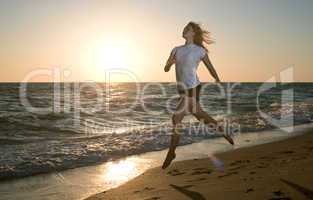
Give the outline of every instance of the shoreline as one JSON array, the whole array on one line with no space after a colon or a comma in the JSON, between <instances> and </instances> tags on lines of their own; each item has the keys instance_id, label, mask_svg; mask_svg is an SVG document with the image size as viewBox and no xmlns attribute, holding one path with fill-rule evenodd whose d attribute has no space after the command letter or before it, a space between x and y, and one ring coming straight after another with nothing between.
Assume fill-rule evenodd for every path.
<instances>
[{"instance_id":1,"label":"shoreline","mask_svg":"<svg viewBox=\"0 0 313 200\"><path fill-rule=\"evenodd\" d=\"M84 199L101 192L116 188L134 179L144 173L148 170L161 165L167 152L166 150L162 150L131 156L116 161L106 162L101 164L77 168L60 172L38 175L19 179L0 182L0 192L5 200L21 200L26 199L41 200L44 195L50 199L66 199L71 200ZM284 140L288 138L303 134L304 132L313 128L313 124L304 124L296 127L292 133L286 133L279 129L275 130L260 132L254 132L242 134L236 137L236 144L234 147L230 145L222 138L210 139L187 145L177 147L177 157L175 161L206 158L210 155L225 152L232 152L237 149L243 149L272 142Z\"/></svg>"},{"instance_id":2,"label":"shoreline","mask_svg":"<svg viewBox=\"0 0 313 200\"><path fill-rule=\"evenodd\" d=\"M313 130L311 129L305 133L284 140L248 147L236 149L232 151L223 152L216 155L224 164L224 171L220 171L214 166L209 158L188 160L175 162L165 171L158 167L150 169L141 175L118 187L89 197L85 200L120 199L188 199L192 198L205 199L233 199L234 195L238 199L273 199L277 198L292 199L306 199L306 195L313 195L313 188L311 184L313 180ZM307 190L307 194L302 192Z\"/></svg>"},{"instance_id":3,"label":"shoreline","mask_svg":"<svg viewBox=\"0 0 313 200\"><path fill-rule=\"evenodd\" d=\"M10 168L6 171L1 171L0 176L0 182L13 181L31 177L51 174L56 173L61 173L65 171L84 167L88 167L100 165L107 162L117 161L123 159L134 156L136 156L148 153L167 150L168 146L165 146L156 150L144 151L138 150L138 152L131 152L130 154L126 153L120 155L116 155L112 158L97 158L97 160L90 161L88 157L79 160L79 162L73 163L67 163L63 165L56 165L50 161L41 166L30 166L36 169L35 171L31 169L27 171L14 171ZM252 132L246 132L241 135L250 134L256 134L266 132L275 132L277 129L270 129L266 130ZM199 142L187 142L179 141L182 143L178 147L188 146ZM220 138L222 136L216 136L216 134L212 133L212 138L201 139L200 143L202 141ZM312 123L308 123L306 124L301 124L294 127L308 126ZM168 136L168 141L170 141L170 133ZM83 161L86 160L86 162ZM96 138L99 136L95 137Z\"/></svg>"}]
</instances>

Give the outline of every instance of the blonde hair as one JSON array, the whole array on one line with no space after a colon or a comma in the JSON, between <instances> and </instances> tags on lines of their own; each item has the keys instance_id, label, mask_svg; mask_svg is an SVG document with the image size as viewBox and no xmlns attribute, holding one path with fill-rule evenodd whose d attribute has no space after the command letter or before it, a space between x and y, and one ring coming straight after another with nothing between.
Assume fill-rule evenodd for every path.
<instances>
[{"instance_id":1,"label":"blonde hair","mask_svg":"<svg viewBox=\"0 0 313 200\"><path fill-rule=\"evenodd\" d=\"M187 26L191 26L194 32L195 32L194 41L195 44L202 47L208 52L208 50L206 46L204 44L209 45L213 43L215 43L214 42L211 37L211 33L208 31L202 28L200 24L192 21L188 23Z\"/></svg>"}]
</instances>

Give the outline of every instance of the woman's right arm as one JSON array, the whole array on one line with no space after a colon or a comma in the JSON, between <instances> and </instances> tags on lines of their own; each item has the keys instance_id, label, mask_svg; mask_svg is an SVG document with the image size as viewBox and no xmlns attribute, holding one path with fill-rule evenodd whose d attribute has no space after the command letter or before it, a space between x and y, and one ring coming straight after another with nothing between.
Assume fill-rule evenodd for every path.
<instances>
[{"instance_id":1,"label":"woman's right arm","mask_svg":"<svg viewBox=\"0 0 313 200\"><path fill-rule=\"evenodd\" d=\"M166 72L170 71L171 66L175 63L175 57L176 49L174 48L171 53L168 59L164 68L165 73Z\"/></svg>"}]
</instances>

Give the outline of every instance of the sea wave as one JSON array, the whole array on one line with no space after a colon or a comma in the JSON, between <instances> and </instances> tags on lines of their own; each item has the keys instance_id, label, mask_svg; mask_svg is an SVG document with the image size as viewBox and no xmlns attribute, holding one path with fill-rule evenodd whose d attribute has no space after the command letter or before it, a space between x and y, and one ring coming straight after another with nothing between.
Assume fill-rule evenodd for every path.
<instances>
[{"instance_id":1,"label":"sea wave","mask_svg":"<svg viewBox=\"0 0 313 200\"><path fill-rule=\"evenodd\" d=\"M172 85L162 83L166 89L167 95L163 96L160 90L155 89L148 91L144 94L136 96L134 84L124 83L114 85L114 88L109 92L113 94L109 103L111 111L127 108L135 102L137 102L131 112L123 112L117 113L106 110L93 111L88 108L93 106L97 100L97 95L90 91L82 92L81 104L84 110L79 113L79 119L75 115L77 111L71 104L67 112L63 111L51 113L32 113L22 106L18 96L19 90L19 84L0 84L0 179L6 179L84 166L135 154L167 148L169 144L171 129L171 112L175 109L177 101L176 88ZM282 103L281 92L286 86L272 90L268 93L257 97L257 90L260 84L254 83L245 83L240 86L236 87L233 95L231 95L230 108L226 98L219 96L219 92L215 86L205 88L202 92L201 103L206 111L213 117L218 120L228 119L231 123L240 125L240 133L253 132L273 129L277 127L267 118L282 119L280 126L295 125L313 122L313 96L307 93L312 92L313 84L293 84L295 98L293 102ZM198 124L194 118L188 116L184 121L181 131L183 135L180 145L188 144L202 140L221 136L213 133L202 131L200 135L197 130ZM36 95L36 98L31 99L35 105L43 106L52 105L51 100L53 96L50 84L31 84L30 89L31 93ZM64 108L64 99L61 98L60 107ZM256 104L256 97L260 100L259 109ZM144 83L140 86L144 88ZM109 102L104 101L104 105Z\"/></svg>"}]
</instances>

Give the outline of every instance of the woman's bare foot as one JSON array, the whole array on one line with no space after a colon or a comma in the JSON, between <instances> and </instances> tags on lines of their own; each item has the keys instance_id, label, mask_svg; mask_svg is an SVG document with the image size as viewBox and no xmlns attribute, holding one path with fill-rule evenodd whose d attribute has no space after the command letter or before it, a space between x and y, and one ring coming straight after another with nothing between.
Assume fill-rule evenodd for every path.
<instances>
[{"instance_id":1,"label":"woman's bare foot","mask_svg":"<svg viewBox=\"0 0 313 200\"><path fill-rule=\"evenodd\" d=\"M223 123L227 123L222 125L223 126L218 126L218 131L221 131L223 133L223 137L232 145L234 145L234 142L232 137L231 136L231 130L229 126L228 121L227 121Z\"/></svg>"},{"instance_id":2,"label":"woman's bare foot","mask_svg":"<svg viewBox=\"0 0 313 200\"><path fill-rule=\"evenodd\" d=\"M231 136L224 134L223 137L232 145L234 145L234 142Z\"/></svg>"},{"instance_id":3,"label":"woman's bare foot","mask_svg":"<svg viewBox=\"0 0 313 200\"><path fill-rule=\"evenodd\" d=\"M178 133L177 129L175 129L173 130L174 134L172 134L171 139L171 141L169 149L165 160L162 166L162 169L166 169L176 157L175 150L179 142L180 135Z\"/></svg>"},{"instance_id":4,"label":"woman's bare foot","mask_svg":"<svg viewBox=\"0 0 313 200\"><path fill-rule=\"evenodd\" d=\"M167 154L166 158L162 166L162 169L166 169L176 157L176 156L175 152L169 151Z\"/></svg>"}]
</instances>

